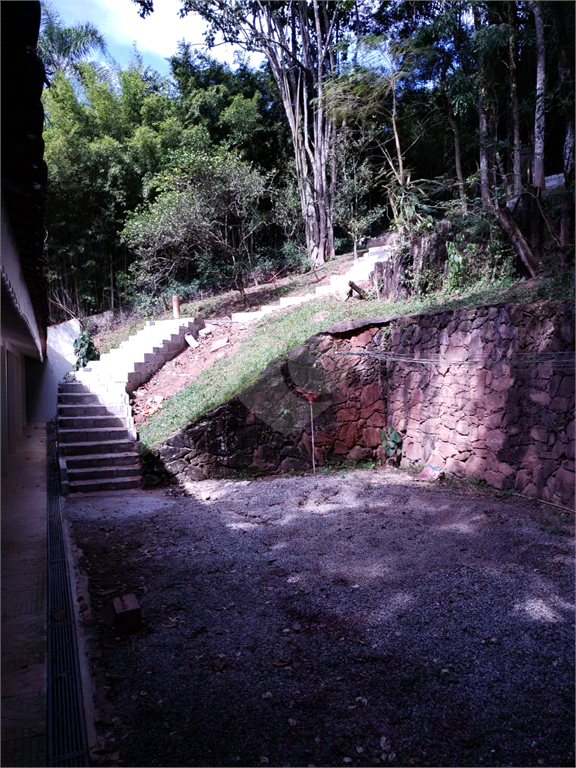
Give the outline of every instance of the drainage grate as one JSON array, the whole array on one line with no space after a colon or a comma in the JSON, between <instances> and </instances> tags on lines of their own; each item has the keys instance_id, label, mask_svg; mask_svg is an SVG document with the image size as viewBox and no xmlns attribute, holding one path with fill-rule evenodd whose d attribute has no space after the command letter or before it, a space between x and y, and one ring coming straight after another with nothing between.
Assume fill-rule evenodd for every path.
<instances>
[{"instance_id":1,"label":"drainage grate","mask_svg":"<svg viewBox=\"0 0 576 768\"><path fill-rule=\"evenodd\" d=\"M47 594L48 600L47 635L47 704L48 766L90 766L82 692L74 611L64 538L59 490L55 423L47 423L47 510L48 528L47 532L48 552Z\"/></svg>"}]
</instances>

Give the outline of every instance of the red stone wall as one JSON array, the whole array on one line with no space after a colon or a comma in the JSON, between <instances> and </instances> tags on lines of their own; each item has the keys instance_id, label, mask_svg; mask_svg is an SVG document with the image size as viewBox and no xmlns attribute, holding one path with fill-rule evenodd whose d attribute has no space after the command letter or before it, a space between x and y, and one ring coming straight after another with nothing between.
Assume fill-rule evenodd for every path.
<instances>
[{"instance_id":1,"label":"red stone wall","mask_svg":"<svg viewBox=\"0 0 576 768\"><path fill-rule=\"evenodd\" d=\"M385 353L409 357L410 361L388 362L383 395L386 401L389 423L403 434L403 463L428 466L463 477L480 479L499 489L513 489L524 494L567 506L574 504L574 315L572 306L519 307L509 306L475 308L408 318L394 323L388 337L377 337L378 349Z\"/></svg>"},{"instance_id":2,"label":"red stone wall","mask_svg":"<svg viewBox=\"0 0 576 768\"><path fill-rule=\"evenodd\" d=\"M403 435L403 463L482 480L500 489L509 489L566 506L574 503L574 306L542 305L527 307L505 305L340 325L314 337L284 360L273 363L252 386L236 398L169 438L157 451L170 472L184 481L246 473L301 471L312 467L312 448L309 398L313 400L315 460L320 465L378 457L382 427L392 426Z\"/></svg>"}]
</instances>

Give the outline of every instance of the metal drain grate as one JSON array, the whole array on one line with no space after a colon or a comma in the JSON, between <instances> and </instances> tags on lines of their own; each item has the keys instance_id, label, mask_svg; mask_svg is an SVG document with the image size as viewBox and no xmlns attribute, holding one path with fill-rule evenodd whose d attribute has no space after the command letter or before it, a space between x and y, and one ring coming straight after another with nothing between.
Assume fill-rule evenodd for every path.
<instances>
[{"instance_id":1,"label":"metal drain grate","mask_svg":"<svg viewBox=\"0 0 576 768\"><path fill-rule=\"evenodd\" d=\"M56 429L54 423L47 423L47 512L48 528L47 532L48 552L47 596L48 600L47 635L47 706L48 766L90 766L78 654L75 619L64 538L58 481L58 468L56 448Z\"/></svg>"}]
</instances>

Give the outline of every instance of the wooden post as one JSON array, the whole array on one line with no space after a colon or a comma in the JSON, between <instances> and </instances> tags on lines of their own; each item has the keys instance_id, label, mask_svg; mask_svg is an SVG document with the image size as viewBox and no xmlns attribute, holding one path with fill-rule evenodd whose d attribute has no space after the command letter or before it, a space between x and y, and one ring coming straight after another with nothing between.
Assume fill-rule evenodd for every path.
<instances>
[{"instance_id":1,"label":"wooden post","mask_svg":"<svg viewBox=\"0 0 576 768\"><path fill-rule=\"evenodd\" d=\"M179 319L180 317L180 300L179 296L175 295L172 296L173 318L175 319Z\"/></svg>"}]
</instances>

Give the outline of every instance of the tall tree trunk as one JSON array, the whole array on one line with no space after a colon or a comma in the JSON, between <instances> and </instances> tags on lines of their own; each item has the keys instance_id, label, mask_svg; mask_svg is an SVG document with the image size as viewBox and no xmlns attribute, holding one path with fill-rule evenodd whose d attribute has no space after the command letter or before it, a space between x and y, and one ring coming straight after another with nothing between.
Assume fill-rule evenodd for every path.
<instances>
[{"instance_id":1,"label":"tall tree trunk","mask_svg":"<svg viewBox=\"0 0 576 768\"><path fill-rule=\"evenodd\" d=\"M487 100L487 91L484 74L484 56L479 50L477 56L477 60L479 84L479 102L478 106L479 118L479 150L480 172L480 182L482 205L483 209L490 209L492 206L490 194L488 151L487 147L488 143L488 120L486 104ZM480 30L481 24L478 8L474 5L473 10L474 22L476 31Z\"/></svg>"},{"instance_id":2,"label":"tall tree trunk","mask_svg":"<svg viewBox=\"0 0 576 768\"><path fill-rule=\"evenodd\" d=\"M297 176L309 258L312 266L318 266L334 256L331 186L334 182L330 177L330 151L334 128L333 122L323 106L323 85L327 70L331 71L334 64L329 50L335 25L321 2L314 0L314 34L321 45L315 50L308 25L308 9L305 2L291 5L289 24L283 21L271 5L259 2L261 17L265 18L266 34L262 38L262 49L268 59L272 73L278 86L291 131L295 155ZM295 42L298 29L300 48Z\"/></svg>"},{"instance_id":3,"label":"tall tree trunk","mask_svg":"<svg viewBox=\"0 0 576 768\"><path fill-rule=\"evenodd\" d=\"M465 184L462 170L461 161L460 136L459 128L451 107L449 105L447 118L453 132L456 175L457 178L462 211L465 215L468 211Z\"/></svg>"},{"instance_id":4,"label":"tall tree trunk","mask_svg":"<svg viewBox=\"0 0 576 768\"><path fill-rule=\"evenodd\" d=\"M565 106L565 115L566 125L563 152L563 165L565 189L562 200L560 242L562 247L567 247L570 243L573 235L574 223L574 208L572 186L574 182L575 168L575 160L574 101L574 77L573 60L568 51L567 34L564 12L564 3L549 3L549 7L553 17L558 41L558 67L560 76L562 100Z\"/></svg>"},{"instance_id":5,"label":"tall tree trunk","mask_svg":"<svg viewBox=\"0 0 576 768\"><path fill-rule=\"evenodd\" d=\"M522 191L521 164L520 156L521 152L520 133L519 107L517 81L517 54L516 50L517 28L516 7L515 0L508 0L508 21L510 30L509 35L509 65L511 113L512 118L513 148L512 152L513 162L513 193L514 197L519 197Z\"/></svg>"},{"instance_id":6,"label":"tall tree trunk","mask_svg":"<svg viewBox=\"0 0 576 768\"><path fill-rule=\"evenodd\" d=\"M535 22L537 62L536 87L536 101L534 123L533 181L533 185L540 191L544 190L545 186L544 153L545 123L545 52L544 25L540 0L534 0L531 4Z\"/></svg>"},{"instance_id":7,"label":"tall tree trunk","mask_svg":"<svg viewBox=\"0 0 576 768\"><path fill-rule=\"evenodd\" d=\"M534 119L534 138L532 172L532 182L535 193L532 198L531 215L532 230L531 235L531 245L534 252L539 254L540 250L541 228L541 218L539 200L545 187L544 151L545 131L545 52L544 25L540 0L532 0L531 5L535 22L537 63L536 80L536 101Z\"/></svg>"},{"instance_id":8,"label":"tall tree trunk","mask_svg":"<svg viewBox=\"0 0 576 768\"><path fill-rule=\"evenodd\" d=\"M495 212L496 216L502 227L508 235L517 252L529 273L532 278L536 277L535 262L534 254L517 224L516 224L507 208L496 207Z\"/></svg>"}]
</instances>

